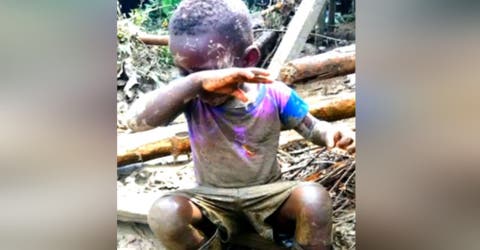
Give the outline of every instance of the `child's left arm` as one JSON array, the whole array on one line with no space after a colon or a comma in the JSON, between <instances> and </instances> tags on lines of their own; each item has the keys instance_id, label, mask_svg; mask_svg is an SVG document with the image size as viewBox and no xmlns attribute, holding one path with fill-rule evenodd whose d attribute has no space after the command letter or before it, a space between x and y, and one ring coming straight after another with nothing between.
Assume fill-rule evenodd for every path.
<instances>
[{"instance_id":1,"label":"child's left arm","mask_svg":"<svg viewBox=\"0 0 480 250\"><path fill-rule=\"evenodd\" d=\"M337 147L345 150L351 153L355 153L355 132L343 126L333 125L330 123L325 121L321 121L312 116L309 112L305 117L300 124L293 128L305 138L318 145L330 147Z\"/></svg>"},{"instance_id":2,"label":"child's left arm","mask_svg":"<svg viewBox=\"0 0 480 250\"><path fill-rule=\"evenodd\" d=\"M345 126L333 125L329 122L323 121L317 119L309 113L309 109L307 103L293 90L281 82L274 82L271 86L273 95L279 107L279 113L283 128L290 129L294 129L305 138L318 145L330 147L337 147L346 150L351 153L355 153L355 132Z\"/></svg>"}]
</instances>

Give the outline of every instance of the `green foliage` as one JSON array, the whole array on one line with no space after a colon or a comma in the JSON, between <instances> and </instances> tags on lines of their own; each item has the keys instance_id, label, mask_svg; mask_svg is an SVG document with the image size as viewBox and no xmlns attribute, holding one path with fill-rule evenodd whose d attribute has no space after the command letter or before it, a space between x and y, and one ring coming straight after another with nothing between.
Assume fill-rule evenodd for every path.
<instances>
[{"instance_id":1,"label":"green foliage","mask_svg":"<svg viewBox=\"0 0 480 250\"><path fill-rule=\"evenodd\" d=\"M347 14L343 15L343 21L346 23L355 22L355 15L354 13L352 14Z\"/></svg>"},{"instance_id":2,"label":"green foliage","mask_svg":"<svg viewBox=\"0 0 480 250\"><path fill-rule=\"evenodd\" d=\"M161 46L159 47L160 59L160 63L167 65L174 65L173 58L173 57L168 47L169 46Z\"/></svg>"},{"instance_id":3,"label":"green foliage","mask_svg":"<svg viewBox=\"0 0 480 250\"><path fill-rule=\"evenodd\" d=\"M130 14L132 20L136 25L141 26L143 30L149 33L155 33L159 30L166 29L168 25L168 22L175 9L182 0L151 0L144 4L142 8L132 10Z\"/></svg>"},{"instance_id":4,"label":"green foliage","mask_svg":"<svg viewBox=\"0 0 480 250\"><path fill-rule=\"evenodd\" d=\"M266 14L264 18L266 28L273 29L281 29L283 25L284 20L284 16L280 13L276 12L271 12L267 14Z\"/></svg>"},{"instance_id":5,"label":"green foliage","mask_svg":"<svg viewBox=\"0 0 480 250\"><path fill-rule=\"evenodd\" d=\"M148 33L156 33L160 30L166 28L162 25L165 20L164 16L162 14L162 7L161 2L156 0L145 4L143 8L133 9L130 14L131 19L134 24L138 26L143 30Z\"/></svg>"},{"instance_id":6,"label":"green foliage","mask_svg":"<svg viewBox=\"0 0 480 250\"><path fill-rule=\"evenodd\" d=\"M170 19L171 16L173 12L178 5L181 1L182 0L161 0L163 8L162 7L162 12L165 16L166 18Z\"/></svg>"},{"instance_id":7,"label":"green foliage","mask_svg":"<svg viewBox=\"0 0 480 250\"><path fill-rule=\"evenodd\" d=\"M125 88L129 89L136 84L143 84L148 83L158 87L162 86L170 81L170 72L173 67L173 59L168 46L147 46L137 38L137 34L143 33L152 34L167 34L167 27L163 22L167 19L155 18L151 18L159 13L160 8L153 3L147 6L143 9L135 9L130 13L130 17L128 18L120 13L119 8L117 8L117 37L118 41L117 52L117 77L128 77L128 82ZM162 23L158 23L160 19Z\"/></svg>"}]
</instances>

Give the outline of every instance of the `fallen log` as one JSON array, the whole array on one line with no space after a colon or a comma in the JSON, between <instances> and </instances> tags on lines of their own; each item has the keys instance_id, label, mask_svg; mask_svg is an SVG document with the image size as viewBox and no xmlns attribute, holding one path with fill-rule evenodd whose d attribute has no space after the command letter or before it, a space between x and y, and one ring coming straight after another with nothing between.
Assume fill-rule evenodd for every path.
<instances>
[{"instance_id":1,"label":"fallen log","mask_svg":"<svg viewBox=\"0 0 480 250\"><path fill-rule=\"evenodd\" d=\"M190 152L190 144L187 132L180 132L173 137L151 142L130 149L122 150L117 153L117 166L121 166L137 162L145 161L165 156L172 155L175 157L181 154L185 154ZM333 121L353 117L355 116L355 94L350 94L348 95L336 96L333 98L328 98L317 103L310 104L310 113L319 119L329 121Z\"/></svg>"},{"instance_id":2,"label":"fallen log","mask_svg":"<svg viewBox=\"0 0 480 250\"><path fill-rule=\"evenodd\" d=\"M319 79L331 78L337 76L350 74L355 72L355 45L348 45L350 46L340 47L328 52L313 56L309 56L293 60L285 64L281 69L279 78L285 83L290 84L297 81L316 76Z\"/></svg>"},{"instance_id":3,"label":"fallen log","mask_svg":"<svg viewBox=\"0 0 480 250\"><path fill-rule=\"evenodd\" d=\"M190 143L187 132L181 132L170 138L161 139L161 140L148 143L135 148L122 151L117 153L117 166L120 166L137 162L141 162L165 156L172 155L175 157L181 154L185 154L191 151L190 147Z\"/></svg>"},{"instance_id":4,"label":"fallen log","mask_svg":"<svg viewBox=\"0 0 480 250\"><path fill-rule=\"evenodd\" d=\"M310 105L310 113L314 116L320 119L328 121L335 121L343 119L350 118L355 116L355 106L356 102L355 98L355 94L352 94L337 96L335 98L323 100L319 102Z\"/></svg>"},{"instance_id":5,"label":"fallen log","mask_svg":"<svg viewBox=\"0 0 480 250\"><path fill-rule=\"evenodd\" d=\"M326 4L327 0L304 0L299 5L294 16L291 20L276 52L270 62L268 69L270 72L272 78L277 79L281 68L286 62L294 58L296 58L301 51L306 41L320 14L322 7Z\"/></svg>"},{"instance_id":6,"label":"fallen log","mask_svg":"<svg viewBox=\"0 0 480 250\"><path fill-rule=\"evenodd\" d=\"M169 35L160 35L144 34L140 34L136 36L138 39L147 45L152 45L165 46L169 45ZM255 42L260 49L264 50L273 46L268 47L267 45L273 44L272 43L272 41L278 37L278 33L273 31L267 31L262 33L262 34L259 38L255 40Z\"/></svg>"},{"instance_id":7,"label":"fallen log","mask_svg":"<svg viewBox=\"0 0 480 250\"><path fill-rule=\"evenodd\" d=\"M167 46L169 43L169 35L158 35L140 34L142 35L138 35L138 39L147 45L152 45Z\"/></svg>"},{"instance_id":8,"label":"fallen log","mask_svg":"<svg viewBox=\"0 0 480 250\"><path fill-rule=\"evenodd\" d=\"M264 53L273 47L274 43L272 42L278 38L278 33L274 31L264 31L255 41L255 43L262 53ZM147 45L152 45L167 46L170 41L170 37L167 35L150 35L144 34L142 35L138 35L137 38L141 41Z\"/></svg>"}]
</instances>

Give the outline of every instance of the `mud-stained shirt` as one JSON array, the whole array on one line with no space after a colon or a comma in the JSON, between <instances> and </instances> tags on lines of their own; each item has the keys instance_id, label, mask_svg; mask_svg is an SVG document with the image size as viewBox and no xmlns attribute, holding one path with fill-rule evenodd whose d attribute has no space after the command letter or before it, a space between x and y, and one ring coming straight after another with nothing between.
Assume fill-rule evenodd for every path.
<instances>
[{"instance_id":1,"label":"mud-stained shirt","mask_svg":"<svg viewBox=\"0 0 480 250\"><path fill-rule=\"evenodd\" d=\"M187 119L196 179L198 184L206 186L227 187L240 187L271 183L280 179L281 175L276 156L281 127L288 128L295 128L308 113L308 106L295 92L283 83L276 82L274 83L260 86L256 100L246 105L235 106L229 105L211 106L196 98L189 103L185 111Z\"/></svg>"}]
</instances>

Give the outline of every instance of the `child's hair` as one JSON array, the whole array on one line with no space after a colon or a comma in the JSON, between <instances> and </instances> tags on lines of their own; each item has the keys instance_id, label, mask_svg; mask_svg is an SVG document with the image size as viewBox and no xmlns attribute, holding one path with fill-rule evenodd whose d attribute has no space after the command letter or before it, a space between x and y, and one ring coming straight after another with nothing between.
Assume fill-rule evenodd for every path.
<instances>
[{"instance_id":1,"label":"child's hair","mask_svg":"<svg viewBox=\"0 0 480 250\"><path fill-rule=\"evenodd\" d=\"M170 33L174 35L181 35L185 34L193 36L211 31L219 32L218 34L224 36L231 45L236 49L244 49L253 43L253 36L249 13L248 9L242 0L184 0L179 4L170 21L169 28Z\"/></svg>"}]
</instances>

